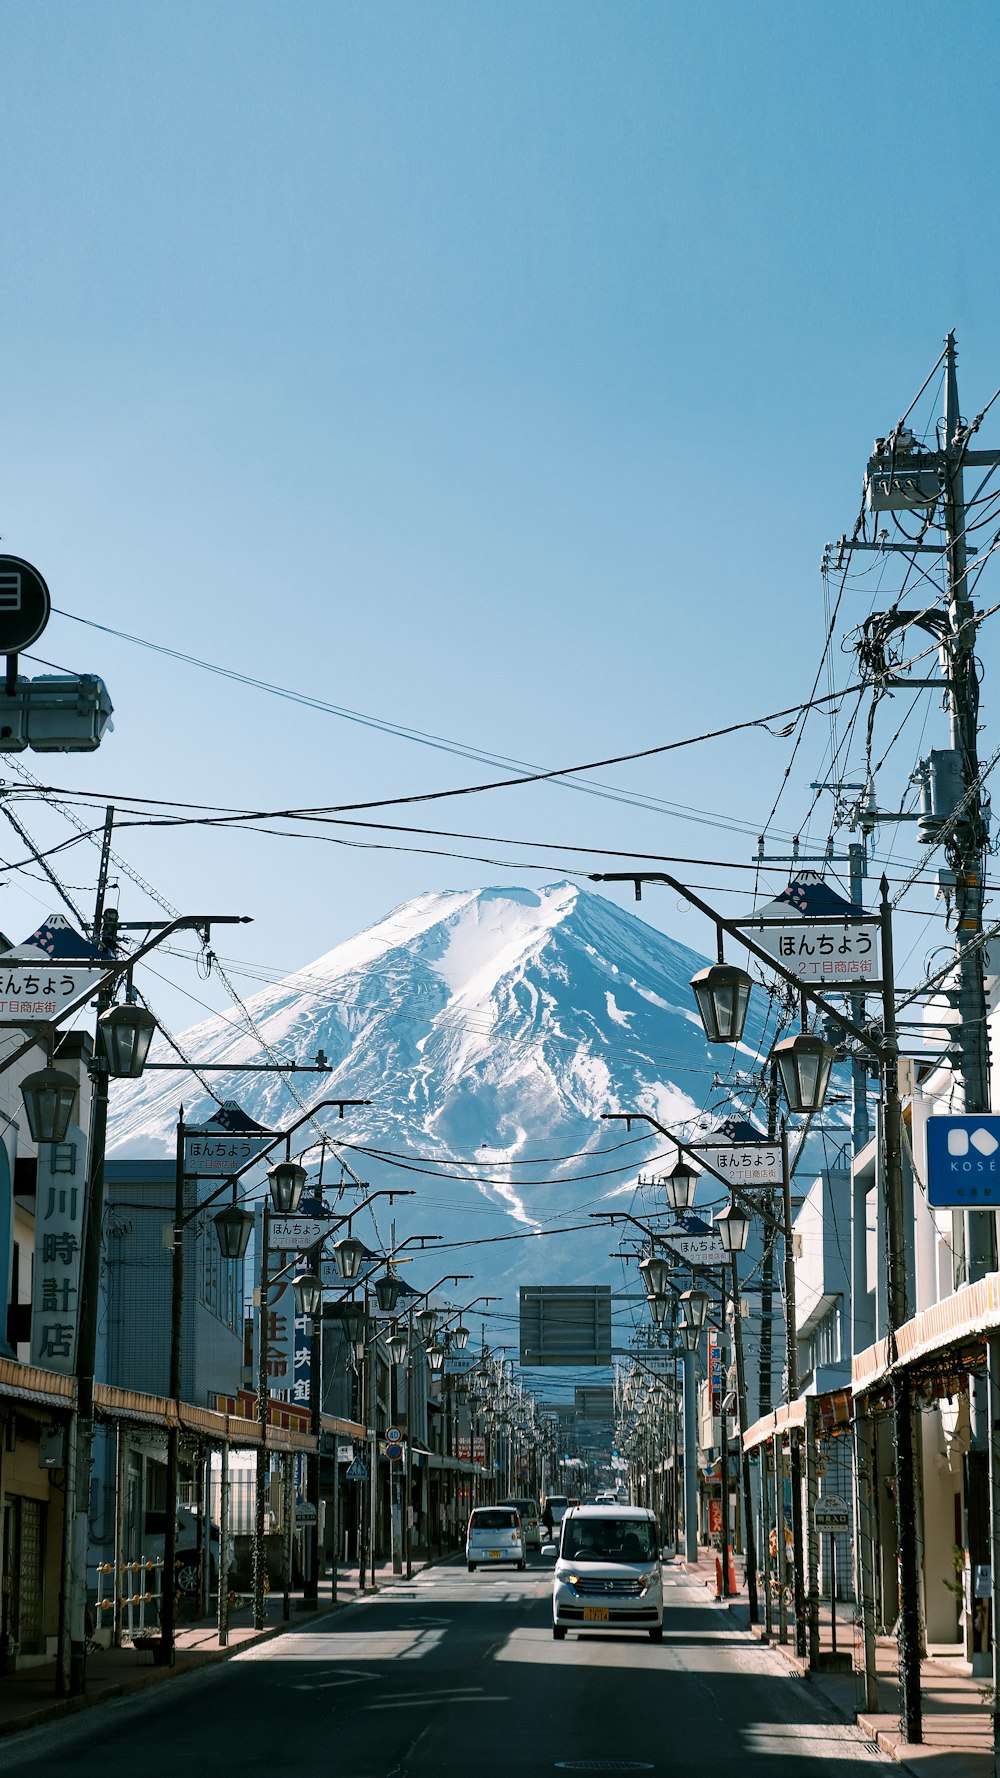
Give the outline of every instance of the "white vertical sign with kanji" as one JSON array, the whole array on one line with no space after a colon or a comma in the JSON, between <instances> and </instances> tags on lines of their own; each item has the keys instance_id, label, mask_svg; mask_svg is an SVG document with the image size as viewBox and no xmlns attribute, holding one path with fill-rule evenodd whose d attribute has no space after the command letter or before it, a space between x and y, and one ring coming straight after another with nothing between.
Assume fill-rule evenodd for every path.
<instances>
[{"instance_id":1,"label":"white vertical sign with kanji","mask_svg":"<svg viewBox=\"0 0 1000 1778\"><path fill-rule=\"evenodd\" d=\"M40 1367L70 1375L75 1370L86 1187L86 1141L81 1127L71 1125L62 1144L41 1144L38 1149L31 1335L31 1362Z\"/></svg>"}]
</instances>

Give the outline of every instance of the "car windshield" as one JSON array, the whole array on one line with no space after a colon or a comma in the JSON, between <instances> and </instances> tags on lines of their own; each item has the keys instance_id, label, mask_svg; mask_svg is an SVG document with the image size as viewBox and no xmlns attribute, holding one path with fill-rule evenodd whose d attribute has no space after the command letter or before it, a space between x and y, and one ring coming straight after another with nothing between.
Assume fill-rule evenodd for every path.
<instances>
[{"instance_id":1,"label":"car windshield","mask_svg":"<svg viewBox=\"0 0 1000 1778\"><path fill-rule=\"evenodd\" d=\"M514 1509L501 1509L484 1509L475 1513L470 1523L470 1531L480 1531L510 1530L515 1528L516 1516Z\"/></svg>"},{"instance_id":2,"label":"car windshield","mask_svg":"<svg viewBox=\"0 0 1000 1778\"><path fill-rule=\"evenodd\" d=\"M561 1556L568 1559L636 1563L649 1563L658 1559L653 1526L649 1521L603 1517L569 1521L564 1524Z\"/></svg>"}]
</instances>

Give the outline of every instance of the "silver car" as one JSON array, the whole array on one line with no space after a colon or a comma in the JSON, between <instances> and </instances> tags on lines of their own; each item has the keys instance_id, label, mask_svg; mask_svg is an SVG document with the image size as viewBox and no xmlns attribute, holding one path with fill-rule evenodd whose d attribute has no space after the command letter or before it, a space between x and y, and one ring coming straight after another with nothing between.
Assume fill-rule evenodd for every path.
<instances>
[{"instance_id":1,"label":"silver car","mask_svg":"<svg viewBox=\"0 0 1000 1778\"><path fill-rule=\"evenodd\" d=\"M467 1531L466 1554L468 1570L472 1573L478 1566L489 1567L510 1564L523 1571L526 1566L525 1547L519 1512L512 1506L475 1507L470 1517Z\"/></svg>"}]
</instances>

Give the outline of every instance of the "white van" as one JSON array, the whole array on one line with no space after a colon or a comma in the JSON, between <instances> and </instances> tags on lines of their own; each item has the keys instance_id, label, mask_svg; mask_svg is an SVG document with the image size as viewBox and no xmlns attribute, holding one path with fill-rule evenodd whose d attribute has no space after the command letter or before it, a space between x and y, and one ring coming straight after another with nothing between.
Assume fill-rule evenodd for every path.
<instances>
[{"instance_id":1,"label":"white van","mask_svg":"<svg viewBox=\"0 0 1000 1778\"><path fill-rule=\"evenodd\" d=\"M653 1642L663 1640L663 1596L657 1521L649 1508L596 1505L569 1509L562 1520L560 1546L553 1581L553 1637L563 1640L569 1630L622 1629L646 1631Z\"/></svg>"},{"instance_id":2,"label":"white van","mask_svg":"<svg viewBox=\"0 0 1000 1778\"><path fill-rule=\"evenodd\" d=\"M526 1568L525 1546L519 1513L512 1505L474 1508L469 1519L466 1547L467 1566L470 1573L479 1566L490 1567L510 1563L522 1571Z\"/></svg>"}]
</instances>

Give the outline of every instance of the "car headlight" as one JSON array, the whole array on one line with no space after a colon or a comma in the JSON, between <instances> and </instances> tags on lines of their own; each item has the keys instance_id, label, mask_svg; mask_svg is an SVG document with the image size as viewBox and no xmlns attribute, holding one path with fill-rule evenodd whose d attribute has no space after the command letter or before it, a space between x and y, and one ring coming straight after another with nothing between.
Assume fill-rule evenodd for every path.
<instances>
[{"instance_id":1,"label":"car headlight","mask_svg":"<svg viewBox=\"0 0 1000 1778\"><path fill-rule=\"evenodd\" d=\"M643 1576L640 1591L644 1595L660 1585L661 1578L658 1571L654 1570Z\"/></svg>"}]
</instances>

